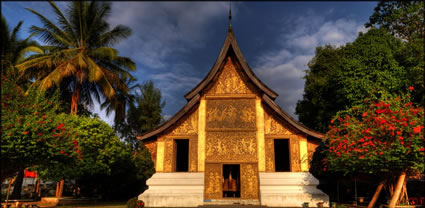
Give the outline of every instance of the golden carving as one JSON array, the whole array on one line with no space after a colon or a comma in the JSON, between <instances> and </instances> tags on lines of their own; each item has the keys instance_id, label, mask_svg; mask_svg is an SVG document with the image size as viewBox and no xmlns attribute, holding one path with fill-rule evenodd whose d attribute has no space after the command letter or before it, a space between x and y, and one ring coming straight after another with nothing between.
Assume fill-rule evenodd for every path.
<instances>
[{"instance_id":1,"label":"golden carving","mask_svg":"<svg viewBox=\"0 0 425 208\"><path fill-rule=\"evenodd\" d=\"M258 158L258 165L259 171L264 172L266 168L265 167L265 162L266 158L265 153L265 147L264 128L264 112L263 108L261 104L261 100L262 99L258 98L255 100L256 110L256 117L257 135L256 133L257 138Z\"/></svg>"},{"instance_id":2,"label":"golden carving","mask_svg":"<svg viewBox=\"0 0 425 208\"><path fill-rule=\"evenodd\" d=\"M241 198L246 199L258 199L258 170L257 165L258 164L255 163L251 164L241 164Z\"/></svg>"},{"instance_id":3,"label":"golden carving","mask_svg":"<svg viewBox=\"0 0 425 208\"><path fill-rule=\"evenodd\" d=\"M299 139L296 137L290 139L290 145L291 153L290 151L291 161L291 172L299 172L301 171L300 150Z\"/></svg>"},{"instance_id":4,"label":"golden carving","mask_svg":"<svg viewBox=\"0 0 425 208\"><path fill-rule=\"evenodd\" d=\"M156 172L163 172L164 170L164 152L165 146L164 141L161 140L163 139L158 139L157 157L156 162L157 160L156 167Z\"/></svg>"},{"instance_id":5,"label":"golden carving","mask_svg":"<svg viewBox=\"0 0 425 208\"><path fill-rule=\"evenodd\" d=\"M198 171L202 172L203 170L204 172L205 162L205 140L206 134L205 130L206 122L206 100L203 98L201 98L199 107L198 126L198 140L197 144L198 160Z\"/></svg>"},{"instance_id":6,"label":"golden carving","mask_svg":"<svg viewBox=\"0 0 425 208\"><path fill-rule=\"evenodd\" d=\"M223 181L221 168L221 164L206 164L205 167L205 199L220 199L222 196L222 185Z\"/></svg>"},{"instance_id":7,"label":"golden carving","mask_svg":"<svg viewBox=\"0 0 425 208\"><path fill-rule=\"evenodd\" d=\"M255 104L255 99L238 99L234 100L226 99L224 100L208 100L207 104L206 123L207 130L210 128L237 128L252 129L256 129Z\"/></svg>"},{"instance_id":8,"label":"golden carving","mask_svg":"<svg viewBox=\"0 0 425 208\"><path fill-rule=\"evenodd\" d=\"M206 161L213 161L217 162L228 161L236 161L257 162L257 152L256 137L255 132L207 132L206 145Z\"/></svg>"},{"instance_id":9,"label":"golden carving","mask_svg":"<svg viewBox=\"0 0 425 208\"><path fill-rule=\"evenodd\" d=\"M196 135L198 132L198 114L197 110L194 112L189 116L174 129L173 129L169 135Z\"/></svg>"},{"instance_id":10,"label":"golden carving","mask_svg":"<svg viewBox=\"0 0 425 208\"><path fill-rule=\"evenodd\" d=\"M267 138L266 141L266 171L269 172L274 172L274 140L271 138Z\"/></svg>"},{"instance_id":11,"label":"golden carving","mask_svg":"<svg viewBox=\"0 0 425 208\"><path fill-rule=\"evenodd\" d=\"M207 93L209 95L213 94L217 95L222 94L248 94L252 93L250 89L247 86L244 81L239 74L236 69L232 62L230 57L229 56L216 82L212 87Z\"/></svg>"},{"instance_id":12,"label":"golden carving","mask_svg":"<svg viewBox=\"0 0 425 208\"><path fill-rule=\"evenodd\" d=\"M304 137L297 137L299 138L300 148L300 155L301 171L308 171L308 165L309 167L308 160L308 156L307 143L307 139Z\"/></svg>"},{"instance_id":13,"label":"golden carving","mask_svg":"<svg viewBox=\"0 0 425 208\"><path fill-rule=\"evenodd\" d=\"M197 140L196 138L190 139L189 160L189 171L192 172L196 172L197 170L197 164L198 158L197 153L198 149Z\"/></svg>"},{"instance_id":14,"label":"golden carving","mask_svg":"<svg viewBox=\"0 0 425 208\"><path fill-rule=\"evenodd\" d=\"M152 160L154 163L154 167L156 167L157 151L157 140L153 141L144 142L144 146L148 149L151 155Z\"/></svg>"},{"instance_id":15,"label":"golden carving","mask_svg":"<svg viewBox=\"0 0 425 208\"><path fill-rule=\"evenodd\" d=\"M289 127L285 125L285 126L280 123L267 113L265 113L265 134L282 135L289 135L294 134L288 129L290 129Z\"/></svg>"},{"instance_id":16,"label":"golden carving","mask_svg":"<svg viewBox=\"0 0 425 208\"><path fill-rule=\"evenodd\" d=\"M164 172L171 172L173 171L173 167L174 151L174 146L173 144L174 142L172 138L168 138L166 139L165 140L165 144L164 161Z\"/></svg>"}]
</instances>

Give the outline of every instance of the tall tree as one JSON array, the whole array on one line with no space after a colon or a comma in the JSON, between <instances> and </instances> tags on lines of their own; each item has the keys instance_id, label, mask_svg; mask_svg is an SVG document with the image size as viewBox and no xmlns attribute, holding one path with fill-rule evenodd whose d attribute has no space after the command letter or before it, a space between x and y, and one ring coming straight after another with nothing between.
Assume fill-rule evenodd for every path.
<instances>
[{"instance_id":1,"label":"tall tree","mask_svg":"<svg viewBox=\"0 0 425 208\"><path fill-rule=\"evenodd\" d=\"M417 103L425 103L425 97L424 74L425 62L424 58L425 48L425 5L424 1L415 1L380 1L376 7L374 12L365 26L370 28L375 27L383 28L400 39L407 41L408 47L405 47L401 61L407 72L410 80L412 80L412 86L414 86L416 90L412 93L413 101Z\"/></svg>"},{"instance_id":2,"label":"tall tree","mask_svg":"<svg viewBox=\"0 0 425 208\"><path fill-rule=\"evenodd\" d=\"M34 84L45 90L51 88L54 84L58 86L62 83L66 83L68 89L72 92L71 105L71 113L76 115L79 102L83 102L86 104L92 104L92 96L100 102L100 96L105 96L107 100L114 100L116 91L120 90L124 92L128 91L126 84L123 80L132 76L128 71L135 70L135 65L133 61L126 57L118 56L118 51L111 47L131 34L131 29L125 26L119 25L111 29L109 24L105 19L110 15L111 7L109 2L98 2L72 1L64 14L51 0L49 2L59 23L56 24L38 12L29 8L28 10L39 17L44 27L32 26L30 29L33 35L40 37L48 46L43 46L44 54L39 54L33 55L17 66L21 73L28 73L28 71L41 71L44 73L37 73L36 80Z\"/></svg>"},{"instance_id":3,"label":"tall tree","mask_svg":"<svg viewBox=\"0 0 425 208\"><path fill-rule=\"evenodd\" d=\"M383 95L390 96L396 96L405 93L407 86L413 86L415 81L408 78L413 75L408 73L406 60L412 57L412 53L405 53L409 46L382 29L372 29L364 34L360 34L355 41L339 48L326 47L316 49L316 55L309 64L309 69L306 76L305 92L302 100L297 103L296 113L299 115L299 120L311 128L324 132L328 131L328 125L330 120L338 111L347 109L354 105L362 103L365 98L378 98ZM423 70L417 69L415 76L422 76ZM417 66L411 67L416 69Z\"/></svg>"},{"instance_id":4,"label":"tall tree","mask_svg":"<svg viewBox=\"0 0 425 208\"><path fill-rule=\"evenodd\" d=\"M425 3L422 1L380 1L376 7L374 13L369 17L369 22L364 25L367 27L378 26L385 29L398 37L411 42L419 38L423 39L425 36Z\"/></svg>"},{"instance_id":5,"label":"tall tree","mask_svg":"<svg viewBox=\"0 0 425 208\"><path fill-rule=\"evenodd\" d=\"M165 105L165 101L162 101L161 92L157 87L156 89L152 80L146 82L141 85L137 85L136 89L135 98L135 102L130 104L129 108L127 112L126 121L121 123L116 124L116 128L123 138L135 146L137 142L136 135L143 133L153 129L163 121L162 113L162 109Z\"/></svg>"},{"instance_id":6,"label":"tall tree","mask_svg":"<svg viewBox=\"0 0 425 208\"><path fill-rule=\"evenodd\" d=\"M335 97L337 88L336 83L331 80L334 77L338 70L338 64L341 59L341 48L336 48L330 45L322 47L317 47L315 57L308 63L309 70L306 71L305 80L305 85L303 99L297 102L296 113L299 117L299 120L307 126L319 131L324 132L328 129L328 122L339 109L347 103L342 99L338 99Z\"/></svg>"}]
</instances>

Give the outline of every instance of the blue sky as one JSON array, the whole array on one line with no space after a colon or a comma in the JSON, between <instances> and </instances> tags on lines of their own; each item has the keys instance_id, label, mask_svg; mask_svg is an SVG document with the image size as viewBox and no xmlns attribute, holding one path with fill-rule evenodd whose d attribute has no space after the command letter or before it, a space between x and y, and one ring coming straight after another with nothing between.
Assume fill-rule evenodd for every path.
<instances>
[{"instance_id":1,"label":"blue sky","mask_svg":"<svg viewBox=\"0 0 425 208\"><path fill-rule=\"evenodd\" d=\"M280 95L275 101L291 115L296 118L295 111L296 102L303 97L304 77L307 64L313 56L316 47L328 44L339 46L353 41L359 32L367 31L364 26L378 2L232 2L232 26L241 51L250 66L261 80ZM201 81L213 65L223 44L227 30L229 2L113 2L109 21L112 27L121 23L131 28L133 32L132 36L115 46L122 56L127 56L137 63L137 70L134 74L140 82L152 79L156 86L161 89L166 104L163 110L166 119L173 115L187 102L183 96ZM11 27L15 26L20 20L24 21L20 37L28 37L28 28L32 25L41 25L39 19L24 8L31 8L54 20L53 12L47 2L9 2L1 1L2 13ZM107 117L96 104L93 110L112 126L112 117ZM68 2L56 2L61 9L66 8Z\"/></svg>"}]
</instances>

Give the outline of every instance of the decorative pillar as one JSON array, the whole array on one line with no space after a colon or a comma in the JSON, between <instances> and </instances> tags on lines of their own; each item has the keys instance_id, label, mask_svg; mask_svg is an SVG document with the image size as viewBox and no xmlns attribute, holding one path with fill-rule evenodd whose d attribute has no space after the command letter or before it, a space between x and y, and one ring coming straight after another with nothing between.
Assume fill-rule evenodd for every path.
<instances>
[{"instance_id":1,"label":"decorative pillar","mask_svg":"<svg viewBox=\"0 0 425 208\"><path fill-rule=\"evenodd\" d=\"M157 160L156 167L156 172L163 172L164 170L164 151L165 145L163 140L162 139L158 139L157 153L157 157L156 162Z\"/></svg>"},{"instance_id":2,"label":"decorative pillar","mask_svg":"<svg viewBox=\"0 0 425 208\"><path fill-rule=\"evenodd\" d=\"M257 141L258 163L258 168L259 172L265 172L266 168L265 163L265 147L264 128L264 111L261 105L261 99L258 97L256 97L255 106L256 104L256 125L257 129L256 133Z\"/></svg>"},{"instance_id":3,"label":"decorative pillar","mask_svg":"<svg viewBox=\"0 0 425 208\"><path fill-rule=\"evenodd\" d=\"M199 107L198 126L198 171L200 172L204 172L205 168L205 140L206 134L205 130L206 126L206 102L205 98L201 98Z\"/></svg>"},{"instance_id":4,"label":"decorative pillar","mask_svg":"<svg viewBox=\"0 0 425 208\"><path fill-rule=\"evenodd\" d=\"M309 168L308 159L307 140L305 137L299 136L298 136L300 143L299 141L300 147L300 155L301 171L304 172L308 172Z\"/></svg>"}]
</instances>

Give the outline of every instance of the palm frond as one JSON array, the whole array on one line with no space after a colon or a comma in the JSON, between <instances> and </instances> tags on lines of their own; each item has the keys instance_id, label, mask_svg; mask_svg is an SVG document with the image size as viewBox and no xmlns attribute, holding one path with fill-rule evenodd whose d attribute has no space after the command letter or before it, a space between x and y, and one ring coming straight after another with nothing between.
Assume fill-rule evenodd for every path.
<instances>
[{"instance_id":1,"label":"palm frond","mask_svg":"<svg viewBox=\"0 0 425 208\"><path fill-rule=\"evenodd\" d=\"M30 27L30 33L35 36L40 36L41 39L48 44L51 44L56 45L60 47L73 47L73 43L66 39L62 36L57 33L54 32L47 29L36 26L34 26L34 25Z\"/></svg>"},{"instance_id":2,"label":"palm frond","mask_svg":"<svg viewBox=\"0 0 425 208\"><path fill-rule=\"evenodd\" d=\"M40 47L34 46L28 46L23 49L19 50L17 58L17 62L22 61L25 56L26 53L31 52L40 54L44 54L44 52Z\"/></svg>"},{"instance_id":3,"label":"palm frond","mask_svg":"<svg viewBox=\"0 0 425 208\"><path fill-rule=\"evenodd\" d=\"M26 8L26 9L39 17L45 28L43 30L39 30L39 31L43 37L44 36L46 35L42 33L44 32L45 33L48 31L51 36L56 37L62 37L59 39L55 39L59 42L66 45L71 46L72 38L70 38L68 34L63 31L52 22L48 19L36 11L30 8ZM32 25L31 30L36 29L35 31L38 31L37 28L42 29L40 28ZM49 40L51 39L46 39L48 43L52 43ZM61 40L66 40L64 41L59 41Z\"/></svg>"},{"instance_id":4,"label":"palm frond","mask_svg":"<svg viewBox=\"0 0 425 208\"><path fill-rule=\"evenodd\" d=\"M108 47L100 47L102 48L97 48L89 51L88 55L96 60L105 60L112 61L116 59L118 54L118 52L116 49Z\"/></svg>"},{"instance_id":5,"label":"palm frond","mask_svg":"<svg viewBox=\"0 0 425 208\"><path fill-rule=\"evenodd\" d=\"M49 3L53 9L55 13L59 18L58 19L59 23L63 26L64 31L66 31L66 33L72 35L72 39L74 40L78 40L78 39L70 23L67 18L66 18L62 12L53 1L49 0Z\"/></svg>"},{"instance_id":6,"label":"palm frond","mask_svg":"<svg viewBox=\"0 0 425 208\"><path fill-rule=\"evenodd\" d=\"M22 27L23 21L19 21L17 25L14 28L11 35L10 40L12 42L16 42L17 38L17 33L18 35L21 25Z\"/></svg>"},{"instance_id":7,"label":"palm frond","mask_svg":"<svg viewBox=\"0 0 425 208\"><path fill-rule=\"evenodd\" d=\"M99 45L108 46L112 46L118 43L123 39L128 38L132 33L131 29L127 27L122 25L119 25L117 26L111 30L103 34L99 37Z\"/></svg>"}]
</instances>

